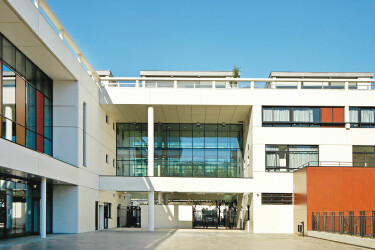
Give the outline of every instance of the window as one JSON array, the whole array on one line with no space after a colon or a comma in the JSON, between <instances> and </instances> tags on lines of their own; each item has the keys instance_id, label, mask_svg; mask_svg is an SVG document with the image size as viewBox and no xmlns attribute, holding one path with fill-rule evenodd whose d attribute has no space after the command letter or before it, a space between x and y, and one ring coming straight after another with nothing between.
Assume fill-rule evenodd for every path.
<instances>
[{"instance_id":1,"label":"window","mask_svg":"<svg viewBox=\"0 0 375 250\"><path fill-rule=\"evenodd\" d=\"M115 126L116 128L115 123L115 122L113 122L113 130L116 131Z\"/></svg>"},{"instance_id":2,"label":"window","mask_svg":"<svg viewBox=\"0 0 375 250\"><path fill-rule=\"evenodd\" d=\"M113 167L117 167L115 165L115 159L113 159Z\"/></svg>"},{"instance_id":3,"label":"window","mask_svg":"<svg viewBox=\"0 0 375 250\"><path fill-rule=\"evenodd\" d=\"M353 166L360 167L375 167L375 147L373 146L353 146Z\"/></svg>"},{"instance_id":4,"label":"window","mask_svg":"<svg viewBox=\"0 0 375 250\"><path fill-rule=\"evenodd\" d=\"M351 127L375 127L375 108L367 107L349 107L349 112Z\"/></svg>"},{"instance_id":5,"label":"window","mask_svg":"<svg viewBox=\"0 0 375 250\"><path fill-rule=\"evenodd\" d=\"M0 111L1 115L0 128L1 137L32 149L52 156L52 137L53 127L52 116L53 98L52 94L53 82L47 75L34 64L19 50L8 40L0 33L0 51L2 55L0 62L0 94L1 92Z\"/></svg>"},{"instance_id":6,"label":"window","mask_svg":"<svg viewBox=\"0 0 375 250\"><path fill-rule=\"evenodd\" d=\"M106 163L109 164L109 156L110 155L106 154Z\"/></svg>"},{"instance_id":7,"label":"window","mask_svg":"<svg viewBox=\"0 0 375 250\"><path fill-rule=\"evenodd\" d=\"M87 110L86 103L83 103L83 166L87 167L87 147L86 149L87 141L87 127Z\"/></svg>"},{"instance_id":8,"label":"window","mask_svg":"<svg viewBox=\"0 0 375 250\"><path fill-rule=\"evenodd\" d=\"M344 107L263 107L262 113L263 125L264 127L268 126L281 127L285 126L288 127L292 126L297 127L344 127Z\"/></svg>"},{"instance_id":9,"label":"window","mask_svg":"<svg viewBox=\"0 0 375 250\"><path fill-rule=\"evenodd\" d=\"M109 124L109 118L107 114L106 117L106 123Z\"/></svg>"},{"instance_id":10,"label":"window","mask_svg":"<svg viewBox=\"0 0 375 250\"><path fill-rule=\"evenodd\" d=\"M240 169L243 163L242 144L243 146L243 127L239 124L160 124L154 124L155 164L154 174L159 176L214 177L240 177ZM123 124L117 123L117 153L116 157L117 175L122 176L143 176L147 175L147 147L148 143L147 136L147 124Z\"/></svg>"},{"instance_id":11,"label":"window","mask_svg":"<svg viewBox=\"0 0 375 250\"><path fill-rule=\"evenodd\" d=\"M261 200L262 198L262 205L292 205L293 203L293 193L264 193L260 194L262 195Z\"/></svg>"},{"instance_id":12,"label":"window","mask_svg":"<svg viewBox=\"0 0 375 250\"><path fill-rule=\"evenodd\" d=\"M318 164L318 146L294 145L266 145L266 171L294 171L298 169L303 165L309 163L310 166Z\"/></svg>"}]
</instances>

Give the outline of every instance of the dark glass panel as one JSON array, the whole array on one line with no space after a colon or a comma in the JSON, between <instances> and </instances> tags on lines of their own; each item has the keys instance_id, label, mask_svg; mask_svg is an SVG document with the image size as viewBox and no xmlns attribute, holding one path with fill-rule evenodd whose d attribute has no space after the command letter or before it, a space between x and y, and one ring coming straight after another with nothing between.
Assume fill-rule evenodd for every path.
<instances>
[{"instance_id":1,"label":"dark glass panel","mask_svg":"<svg viewBox=\"0 0 375 250\"><path fill-rule=\"evenodd\" d=\"M16 68L17 72L23 76L24 78L26 75L26 57L18 50L16 50Z\"/></svg>"},{"instance_id":2,"label":"dark glass panel","mask_svg":"<svg viewBox=\"0 0 375 250\"><path fill-rule=\"evenodd\" d=\"M36 86L36 68L34 64L28 59L26 57L26 80L34 86Z\"/></svg>"},{"instance_id":3,"label":"dark glass panel","mask_svg":"<svg viewBox=\"0 0 375 250\"><path fill-rule=\"evenodd\" d=\"M14 69L16 69L16 49L4 36L2 40L3 44L3 48L2 50L3 56L3 61L7 64Z\"/></svg>"}]
</instances>

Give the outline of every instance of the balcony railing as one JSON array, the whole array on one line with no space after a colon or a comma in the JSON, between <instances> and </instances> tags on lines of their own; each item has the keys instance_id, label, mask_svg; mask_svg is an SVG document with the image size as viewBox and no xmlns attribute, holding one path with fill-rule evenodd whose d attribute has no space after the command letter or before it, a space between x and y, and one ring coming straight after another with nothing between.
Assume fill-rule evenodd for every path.
<instances>
[{"instance_id":1,"label":"balcony railing","mask_svg":"<svg viewBox=\"0 0 375 250\"><path fill-rule=\"evenodd\" d=\"M77 59L80 64L88 71L89 71L91 76L96 82L100 82L99 76L93 67L78 46L74 41L52 10L49 6L45 0L31 0L35 6L40 12L55 31L60 38L70 50Z\"/></svg>"},{"instance_id":2,"label":"balcony railing","mask_svg":"<svg viewBox=\"0 0 375 250\"><path fill-rule=\"evenodd\" d=\"M102 77L101 80L102 86L107 87L147 88L177 88L222 89L296 89L300 90L304 89L327 90L375 90L375 79L310 79L303 81L300 79L294 79L254 78L184 78L162 77Z\"/></svg>"},{"instance_id":3,"label":"balcony railing","mask_svg":"<svg viewBox=\"0 0 375 250\"><path fill-rule=\"evenodd\" d=\"M373 166L368 165L364 162L352 162L334 161L310 161L300 166L298 169L305 167L328 167L375 167L375 165Z\"/></svg>"},{"instance_id":4,"label":"balcony railing","mask_svg":"<svg viewBox=\"0 0 375 250\"><path fill-rule=\"evenodd\" d=\"M342 212L312 212L312 231L317 231L344 234L355 236L368 237L375 238L375 211L361 211L357 212L353 211L346 212L340 211Z\"/></svg>"}]
</instances>

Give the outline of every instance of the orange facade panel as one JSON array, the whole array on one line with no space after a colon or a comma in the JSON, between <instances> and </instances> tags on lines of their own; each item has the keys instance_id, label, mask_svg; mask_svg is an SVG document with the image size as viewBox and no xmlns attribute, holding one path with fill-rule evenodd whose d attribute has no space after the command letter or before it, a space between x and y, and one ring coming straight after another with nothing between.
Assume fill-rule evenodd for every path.
<instances>
[{"instance_id":1,"label":"orange facade panel","mask_svg":"<svg viewBox=\"0 0 375 250\"><path fill-rule=\"evenodd\" d=\"M306 169L307 173L305 178L300 174L296 174L302 170L300 170L294 173L295 191L295 196L300 197L304 195L304 188L306 188L306 206L308 230L311 230L312 222L311 216L313 212L361 211L375 211L375 197L374 193L375 187L375 168L347 167L307 167ZM301 204L295 204L301 208ZM307 181L304 183L304 179Z\"/></svg>"},{"instance_id":2,"label":"orange facade panel","mask_svg":"<svg viewBox=\"0 0 375 250\"><path fill-rule=\"evenodd\" d=\"M331 107L327 108L329 107L325 108L321 108L321 121L324 123L332 123L333 119L332 121L333 114L332 116L332 109Z\"/></svg>"},{"instance_id":3,"label":"orange facade panel","mask_svg":"<svg viewBox=\"0 0 375 250\"><path fill-rule=\"evenodd\" d=\"M333 109L333 122L338 123L344 123L344 108L342 107L336 107L334 108Z\"/></svg>"},{"instance_id":4,"label":"orange facade panel","mask_svg":"<svg viewBox=\"0 0 375 250\"><path fill-rule=\"evenodd\" d=\"M26 111L26 85L25 80L23 80L20 76L16 75L16 124L17 122L16 129L16 142L24 146L26 141L25 135Z\"/></svg>"}]
</instances>

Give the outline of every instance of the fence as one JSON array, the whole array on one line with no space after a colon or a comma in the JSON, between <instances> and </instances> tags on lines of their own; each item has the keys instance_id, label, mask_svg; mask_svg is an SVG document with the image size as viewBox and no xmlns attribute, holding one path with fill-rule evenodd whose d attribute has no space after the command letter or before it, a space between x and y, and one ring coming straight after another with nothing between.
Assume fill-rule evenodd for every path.
<instances>
[{"instance_id":1,"label":"fence","mask_svg":"<svg viewBox=\"0 0 375 250\"><path fill-rule=\"evenodd\" d=\"M368 237L375 238L375 211L352 211L346 212L340 211L342 212L312 212L312 231L316 231L327 232L359 236L364 237Z\"/></svg>"}]
</instances>

